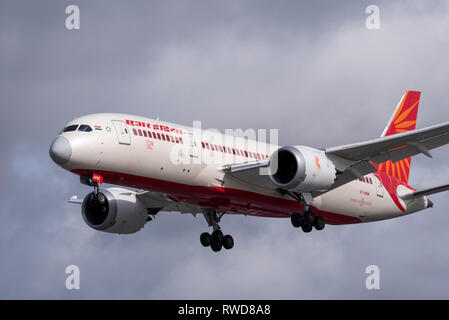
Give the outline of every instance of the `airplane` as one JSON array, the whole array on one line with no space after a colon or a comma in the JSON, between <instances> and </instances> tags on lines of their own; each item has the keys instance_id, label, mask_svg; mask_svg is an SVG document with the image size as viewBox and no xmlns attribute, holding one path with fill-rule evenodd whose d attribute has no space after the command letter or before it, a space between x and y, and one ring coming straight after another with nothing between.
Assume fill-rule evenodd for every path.
<instances>
[{"instance_id":1,"label":"airplane","mask_svg":"<svg viewBox=\"0 0 449 320\"><path fill-rule=\"evenodd\" d=\"M224 214L240 214L259 217L290 218L291 224L308 234L312 229L323 230L326 224L339 225L371 222L404 216L434 206L428 195L449 190L449 184L417 191L408 185L411 157L420 154L431 157L430 150L449 143L449 122L421 129L415 129L420 97L420 91L407 91L402 97L380 137L371 140L328 148L315 148L299 145L280 146L239 136L234 136L127 114L109 113L85 115L68 122L50 146L49 155L57 165L80 177L80 182L94 189L82 199L74 195L68 202L81 204L82 217L87 225L96 230L119 234L136 233L161 212L177 212L203 215L212 232L205 232L200 235L200 243L216 252L235 247L232 235L224 235L219 224ZM120 187L100 188L103 182Z\"/></svg>"}]
</instances>

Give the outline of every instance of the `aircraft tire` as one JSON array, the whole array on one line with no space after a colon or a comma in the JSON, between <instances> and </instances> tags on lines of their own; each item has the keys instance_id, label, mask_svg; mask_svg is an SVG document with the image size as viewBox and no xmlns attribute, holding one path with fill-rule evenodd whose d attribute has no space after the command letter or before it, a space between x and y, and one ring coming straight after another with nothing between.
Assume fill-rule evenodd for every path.
<instances>
[{"instance_id":1,"label":"aircraft tire","mask_svg":"<svg viewBox=\"0 0 449 320\"><path fill-rule=\"evenodd\" d=\"M97 198L97 202L101 205L105 204L106 202L106 196L103 194L105 193L99 192L96 197Z\"/></svg>"},{"instance_id":2,"label":"aircraft tire","mask_svg":"<svg viewBox=\"0 0 449 320\"><path fill-rule=\"evenodd\" d=\"M311 232L313 227L312 224L306 223L305 224L303 223L301 227L303 232L307 233Z\"/></svg>"},{"instance_id":3,"label":"aircraft tire","mask_svg":"<svg viewBox=\"0 0 449 320\"><path fill-rule=\"evenodd\" d=\"M211 239L211 243L214 243L221 244L223 239L223 234L221 230L215 230L212 232Z\"/></svg>"},{"instance_id":4,"label":"aircraft tire","mask_svg":"<svg viewBox=\"0 0 449 320\"><path fill-rule=\"evenodd\" d=\"M221 250L222 248L222 244L220 243L213 242L212 241L211 246L212 251L217 252Z\"/></svg>"},{"instance_id":5,"label":"aircraft tire","mask_svg":"<svg viewBox=\"0 0 449 320\"><path fill-rule=\"evenodd\" d=\"M228 250L233 248L234 244L234 240L233 240L232 236L228 235L225 235L222 240L222 244L224 248Z\"/></svg>"},{"instance_id":6,"label":"aircraft tire","mask_svg":"<svg viewBox=\"0 0 449 320\"><path fill-rule=\"evenodd\" d=\"M291 221L292 225L296 228L299 228L301 226L302 222L302 217L301 215L297 213L293 213L291 216Z\"/></svg>"},{"instance_id":7,"label":"aircraft tire","mask_svg":"<svg viewBox=\"0 0 449 320\"><path fill-rule=\"evenodd\" d=\"M303 223L313 225L315 221L315 216L311 210L304 212L303 217Z\"/></svg>"},{"instance_id":8,"label":"aircraft tire","mask_svg":"<svg viewBox=\"0 0 449 320\"><path fill-rule=\"evenodd\" d=\"M205 247L207 247L211 245L211 235L207 232L205 232L201 234L200 239L201 244Z\"/></svg>"},{"instance_id":9,"label":"aircraft tire","mask_svg":"<svg viewBox=\"0 0 449 320\"><path fill-rule=\"evenodd\" d=\"M325 222L324 218L320 216L316 216L315 219L314 226L316 230L323 230L325 226Z\"/></svg>"}]
</instances>

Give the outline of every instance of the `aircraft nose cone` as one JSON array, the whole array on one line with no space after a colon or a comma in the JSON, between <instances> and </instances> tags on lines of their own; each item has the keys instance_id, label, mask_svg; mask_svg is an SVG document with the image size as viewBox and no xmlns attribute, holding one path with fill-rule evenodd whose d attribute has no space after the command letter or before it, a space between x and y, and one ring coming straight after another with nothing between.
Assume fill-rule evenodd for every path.
<instances>
[{"instance_id":1,"label":"aircraft nose cone","mask_svg":"<svg viewBox=\"0 0 449 320\"><path fill-rule=\"evenodd\" d=\"M53 161L59 165L60 165L64 164L68 162L71 156L71 151L72 153L70 142L65 138L61 136L58 136L52 143L50 147L49 154Z\"/></svg>"}]
</instances>

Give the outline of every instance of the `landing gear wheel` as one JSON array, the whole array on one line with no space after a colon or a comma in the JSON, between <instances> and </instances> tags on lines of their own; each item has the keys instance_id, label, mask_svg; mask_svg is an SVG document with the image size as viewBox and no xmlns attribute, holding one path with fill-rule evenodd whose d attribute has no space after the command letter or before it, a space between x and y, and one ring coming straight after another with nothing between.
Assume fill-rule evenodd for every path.
<instances>
[{"instance_id":1,"label":"landing gear wheel","mask_svg":"<svg viewBox=\"0 0 449 320\"><path fill-rule=\"evenodd\" d=\"M291 222L294 227L297 228L301 226L302 222L303 219L301 215L297 213L293 213L291 216Z\"/></svg>"},{"instance_id":2,"label":"landing gear wheel","mask_svg":"<svg viewBox=\"0 0 449 320\"><path fill-rule=\"evenodd\" d=\"M105 204L106 200L106 196L103 194L105 193L99 192L98 193L96 196L96 198L99 204L101 205Z\"/></svg>"},{"instance_id":3,"label":"landing gear wheel","mask_svg":"<svg viewBox=\"0 0 449 320\"><path fill-rule=\"evenodd\" d=\"M225 235L222 240L222 244L224 248L228 250L233 248L234 244L234 240L233 240L232 236L228 235Z\"/></svg>"},{"instance_id":4,"label":"landing gear wheel","mask_svg":"<svg viewBox=\"0 0 449 320\"><path fill-rule=\"evenodd\" d=\"M315 221L315 217L312 211L305 211L303 215L303 223L313 225Z\"/></svg>"},{"instance_id":5,"label":"landing gear wheel","mask_svg":"<svg viewBox=\"0 0 449 320\"><path fill-rule=\"evenodd\" d=\"M308 233L312 231L312 226L313 228L312 224L306 223L304 225L303 223L301 227L303 232Z\"/></svg>"},{"instance_id":6,"label":"landing gear wheel","mask_svg":"<svg viewBox=\"0 0 449 320\"><path fill-rule=\"evenodd\" d=\"M231 249L234 245L234 241L232 236L228 235L224 236L220 228L219 223L221 218L227 211L216 210L204 208L202 211L205 218L209 226L212 227L214 231L210 234L206 232L206 233L201 234L200 238L202 246L210 246L213 251L216 252L221 251L223 247L226 249Z\"/></svg>"},{"instance_id":7,"label":"landing gear wheel","mask_svg":"<svg viewBox=\"0 0 449 320\"><path fill-rule=\"evenodd\" d=\"M212 242L211 245L211 249L215 252L217 252L221 250L222 248L222 244L220 243Z\"/></svg>"},{"instance_id":8,"label":"landing gear wheel","mask_svg":"<svg viewBox=\"0 0 449 320\"><path fill-rule=\"evenodd\" d=\"M221 244L223 239L223 234L221 230L217 229L212 232L211 238L211 242L214 243Z\"/></svg>"},{"instance_id":9,"label":"landing gear wheel","mask_svg":"<svg viewBox=\"0 0 449 320\"><path fill-rule=\"evenodd\" d=\"M201 234L200 239L201 244L205 247L207 247L211 245L211 235L207 232L205 232Z\"/></svg>"},{"instance_id":10,"label":"landing gear wheel","mask_svg":"<svg viewBox=\"0 0 449 320\"><path fill-rule=\"evenodd\" d=\"M316 216L315 219L314 226L316 230L320 230L324 229L325 226L325 222L324 218L320 216Z\"/></svg>"}]
</instances>

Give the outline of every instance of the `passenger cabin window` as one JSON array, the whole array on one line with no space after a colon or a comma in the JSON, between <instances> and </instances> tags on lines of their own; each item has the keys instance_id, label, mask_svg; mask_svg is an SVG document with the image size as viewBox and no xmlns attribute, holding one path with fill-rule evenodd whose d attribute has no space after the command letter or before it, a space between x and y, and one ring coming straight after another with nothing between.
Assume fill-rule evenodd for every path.
<instances>
[{"instance_id":1,"label":"passenger cabin window","mask_svg":"<svg viewBox=\"0 0 449 320\"><path fill-rule=\"evenodd\" d=\"M79 126L78 131L89 132L93 131L92 130L92 128L88 125L83 125L83 124Z\"/></svg>"},{"instance_id":2,"label":"passenger cabin window","mask_svg":"<svg viewBox=\"0 0 449 320\"><path fill-rule=\"evenodd\" d=\"M76 123L75 125L71 125L64 128L63 131L64 132L69 132L76 131L78 127L78 126Z\"/></svg>"}]
</instances>

